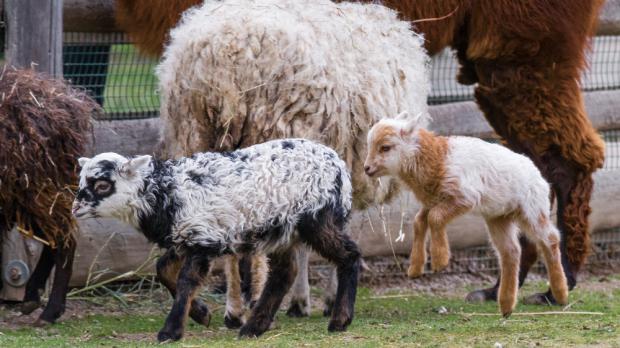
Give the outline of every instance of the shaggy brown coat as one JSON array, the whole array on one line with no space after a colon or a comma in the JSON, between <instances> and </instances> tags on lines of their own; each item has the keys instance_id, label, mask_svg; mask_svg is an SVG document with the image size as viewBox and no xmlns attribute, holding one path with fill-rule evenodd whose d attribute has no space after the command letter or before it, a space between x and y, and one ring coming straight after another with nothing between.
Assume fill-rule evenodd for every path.
<instances>
[{"instance_id":1,"label":"shaggy brown coat","mask_svg":"<svg viewBox=\"0 0 620 348\"><path fill-rule=\"evenodd\" d=\"M0 217L4 226L10 227L16 224L21 232L32 236L34 227L38 226L43 232L46 240L54 249L58 242L70 243L74 239L71 235L75 229L75 221L71 213L71 207L74 197L73 193L77 184L77 158L83 154L88 134L91 128L90 115L99 108L85 93L70 88L62 81L50 79L29 70L16 70L5 65L0 73L0 158Z\"/></svg>"}]
</instances>

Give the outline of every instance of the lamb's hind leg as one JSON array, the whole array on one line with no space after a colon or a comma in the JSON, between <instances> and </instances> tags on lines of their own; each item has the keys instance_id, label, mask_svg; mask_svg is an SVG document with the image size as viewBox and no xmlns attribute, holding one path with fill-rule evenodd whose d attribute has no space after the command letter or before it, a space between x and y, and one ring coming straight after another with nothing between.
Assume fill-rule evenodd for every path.
<instances>
[{"instance_id":1,"label":"lamb's hind leg","mask_svg":"<svg viewBox=\"0 0 620 348\"><path fill-rule=\"evenodd\" d=\"M159 281L167 288L173 298L176 296L177 279L184 259L172 248L169 248L164 255L161 256L157 262L156 268ZM189 316L197 323L208 327L211 317L208 307L199 299L192 299Z\"/></svg>"},{"instance_id":2,"label":"lamb's hind leg","mask_svg":"<svg viewBox=\"0 0 620 348\"><path fill-rule=\"evenodd\" d=\"M522 222L522 228L526 233L528 237L538 245L543 255L549 279L551 292L555 301L559 304L566 304L568 301L568 291L567 279L564 273L561 261L560 244L560 238L558 230L550 222L546 212L540 214L540 220L533 223Z\"/></svg>"},{"instance_id":3,"label":"lamb's hind leg","mask_svg":"<svg viewBox=\"0 0 620 348\"><path fill-rule=\"evenodd\" d=\"M487 224L489 228L491 239L499 255L501 273L498 300L501 312L504 317L510 316L516 304L518 288L518 279L520 256L521 252L518 240L518 233L516 226L510 218L500 217L499 218L487 219Z\"/></svg>"},{"instance_id":4,"label":"lamb's hind leg","mask_svg":"<svg viewBox=\"0 0 620 348\"><path fill-rule=\"evenodd\" d=\"M352 241L344 230L346 218L337 211L329 208L325 208L315 215L307 215L300 220L298 227L301 240L310 246L322 256L335 264L337 268L338 285L330 322L328 327L328 331L344 331L353 319L357 285L361 259L361 254L356 244Z\"/></svg>"},{"instance_id":5,"label":"lamb's hind leg","mask_svg":"<svg viewBox=\"0 0 620 348\"><path fill-rule=\"evenodd\" d=\"M428 227L427 219L428 215L428 209L422 208L416 215L414 223L414 233L411 253L410 256L410 264L407 273L410 278L416 278L421 276L424 272L424 266L426 262L426 238Z\"/></svg>"}]
</instances>

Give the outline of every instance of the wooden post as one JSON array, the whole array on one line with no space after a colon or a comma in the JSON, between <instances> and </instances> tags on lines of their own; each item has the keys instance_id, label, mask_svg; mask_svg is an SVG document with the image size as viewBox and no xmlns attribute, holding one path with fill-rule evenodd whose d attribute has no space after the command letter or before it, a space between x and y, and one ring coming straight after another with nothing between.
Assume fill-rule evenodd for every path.
<instances>
[{"instance_id":1,"label":"wooden post","mask_svg":"<svg viewBox=\"0 0 620 348\"><path fill-rule=\"evenodd\" d=\"M5 0L5 6L8 36L7 41L7 63L17 67L27 68L33 66L38 71L58 77L62 77L62 8L63 0Z\"/></svg>"},{"instance_id":2,"label":"wooden post","mask_svg":"<svg viewBox=\"0 0 620 348\"><path fill-rule=\"evenodd\" d=\"M57 77L62 77L62 0L4 0L4 14L6 19L7 43L6 62L12 66L24 68L34 67L35 70ZM0 292L0 298L5 300L22 301L25 285L13 286L4 281L4 275L8 274L11 262L22 261L28 266L29 272L24 274L32 273L40 254L41 248L40 243L23 237L20 233L14 229L10 231L0 231L0 233L4 233L2 246L1 269L3 286Z\"/></svg>"}]
</instances>

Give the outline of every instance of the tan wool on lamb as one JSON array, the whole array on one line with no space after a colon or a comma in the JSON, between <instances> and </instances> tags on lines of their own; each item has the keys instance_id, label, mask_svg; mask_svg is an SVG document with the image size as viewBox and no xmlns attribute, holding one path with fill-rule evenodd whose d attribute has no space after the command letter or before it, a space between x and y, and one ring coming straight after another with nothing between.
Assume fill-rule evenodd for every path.
<instances>
[{"instance_id":1,"label":"tan wool on lamb","mask_svg":"<svg viewBox=\"0 0 620 348\"><path fill-rule=\"evenodd\" d=\"M498 300L502 314L506 317L512 313L516 303L521 252L519 241L519 228L527 238L536 244L542 253L549 276L551 291L558 304L567 304L568 289L560 258L560 236L550 217L550 187L531 160L500 145L469 137L449 137L437 136L427 131L413 119L384 119L373 126L368 135L368 156L365 162L365 170L369 177L393 176L403 181L423 206L416 216L414 224L414 239L408 276L413 277L421 276L426 261L425 250L426 233L429 228L431 236L431 261L433 270L437 271L447 267L449 259L449 249L445 228L450 221L468 212L478 213L486 220L492 243L499 254L501 274Z\"/></svg>"}]
</instances>

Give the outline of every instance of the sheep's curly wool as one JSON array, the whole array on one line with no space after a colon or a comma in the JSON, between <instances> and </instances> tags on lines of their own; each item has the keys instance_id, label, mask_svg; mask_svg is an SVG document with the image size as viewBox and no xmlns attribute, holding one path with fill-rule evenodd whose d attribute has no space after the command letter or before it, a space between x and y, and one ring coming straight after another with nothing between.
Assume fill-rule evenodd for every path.
<instances>
[{"instance_id":1,"label":"sheep's curly wool","mask_svg":"<svg viewBox=\"0 0 620 348\"><path fill-rule=\"evenodd\" d=\"M77 159L83 152L91 125L90 116L100 108L85 93L71 88L61 80L55 80L29 70L18 70L4 65L0 70L0 212L0 224L10 228L16 224L21 231L32 235L35 224L43 231L46 239L53 248L60 241L68 242L76 224L71 213L71 207L74 196L72 191L77 183Z\"/></svg>"},{"instance_id":2,"label":"sheep's curly wool","mask_svg":"<svg viewBox=\"0 0 620 348\"><path fill-rule=\"evenodd\" d=\"M206 150L225 151L278 138L295 137L312 139L333 147L347 163L353 174L354 200L358 208L382 198L377 191L377 185L363 174L362 162L366 154L365 139L367 131L375 121L406 110L414 115L427 113L426 99L429 89L427 70L428 59L422 46L423 38L413 33L408 23L398 20L396 12L379 5L346 3L336 4L326 0L307 2L290 0L220 1L209 0L201 7L188 10L177 28L172 30L170 43L158 68L162 101L163 137L167 156L180 156Z\"/></svg>"},{"instance_id":3,"label":"sheep's curly wool","mask_svg":"<svg viewBox=\"0 0 620 348\"><path fill-rule=\"evenodd\" d=\"M228 153L198 153L189 158L163 162L155 160L148 161L133 175L124 173L123 166L131 161L115 153L103 153L91 159L81 159L80 190L76 199L85 207L77 211L109 217L118 217L143 231L150 240L165 245L169 243L189 247L198 246L236 252L246 249L270 252L289 247L295 240L295 228L305 215L315 216L321 210L327 208L338 211L340 216L348 217L351 207L351 182L345 164L331 148L302 139L276 140ZM100 197L89 185L98 180L105 180L111 183L110 195ZM160 223L161 215L170 216L168 225ZM152 228L151 220L157 220L156 228Z\"/></svg>"}]
</instances>

